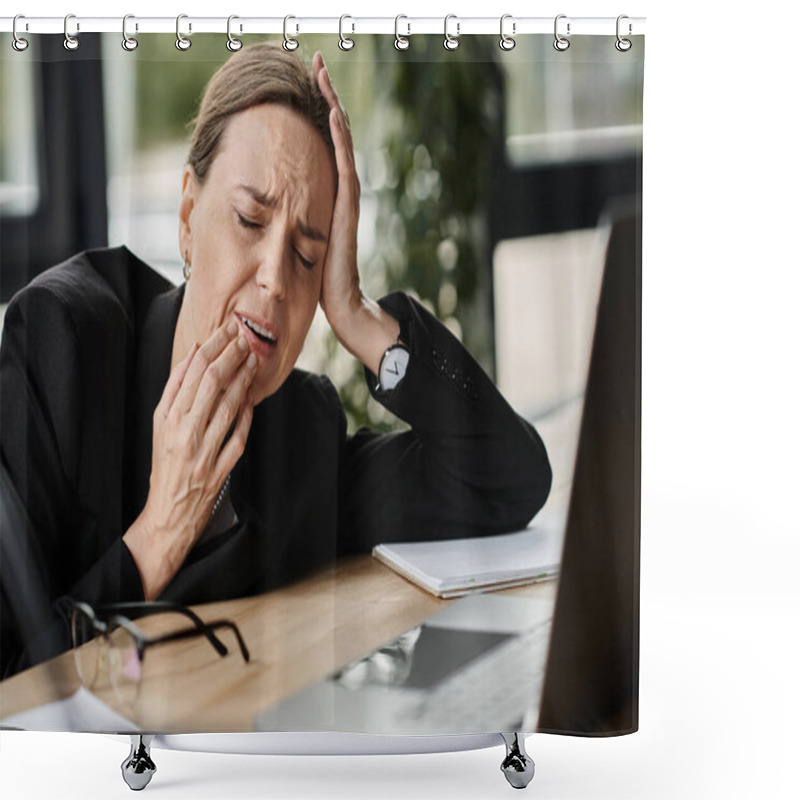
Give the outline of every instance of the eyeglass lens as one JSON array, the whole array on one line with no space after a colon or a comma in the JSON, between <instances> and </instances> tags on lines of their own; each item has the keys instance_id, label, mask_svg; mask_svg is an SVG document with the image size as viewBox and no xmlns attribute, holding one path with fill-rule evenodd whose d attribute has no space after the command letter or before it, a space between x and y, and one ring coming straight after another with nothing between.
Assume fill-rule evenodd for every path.
<instances>
[{"instance_id":1,"label":"eyeglass lens","mask_svg":"<svg viewBox=\"0 0 800 800\"><path fill-rule=\"evenodd\" d=\"M114 628L107 633L106 639L108 646L108 657L111 680L119 699L126 704L131 704L136 698L142 675L142 666L136 641L132 634L122 626Z\"/></svg>"},{"instance_id":2,"label":"eyeglass lens","mask_svg":"<svg viewBox=\"0 0 800 800\"><path fill-rule=\"evenodd\" d=\"M110 683L120 701L125 704L131 704L136 698L142 675L142 665L135 637L123 627L110 624L104 633L100 632L94 619L89 616L80 608L75 608L72 613L71 628L74 657L79 677L85 687L101 689Z\"/></svg>"},{"instance_id":3,"label":"eyeglass lens","mask_svg":"<svg viewBox=\"0 0 800 800\"><path fill-rule=\"evenodd\" d=\"M71 626L72 641L75 661L78 674L82 682L87 688L91 688L97 679L102 637L97 634L94 621L80 609L74 609L72 613Z\"/></svg>"}]
</instances>

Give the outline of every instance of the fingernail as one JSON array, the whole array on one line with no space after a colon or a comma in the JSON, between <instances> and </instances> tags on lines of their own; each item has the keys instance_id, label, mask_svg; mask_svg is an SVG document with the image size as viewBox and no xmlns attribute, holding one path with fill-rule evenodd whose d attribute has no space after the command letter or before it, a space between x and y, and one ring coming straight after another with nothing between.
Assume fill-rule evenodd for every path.
<instances>
[{"instance_id":1,"label":"fingernail","mask_svg":"<svg viewBox=\"0 0 800 800\"><path fill-rule=\"evenodd\" d=\"M255 367L257 362L257 358L255 354L251 353L248 358L247 361L247 366L251 369Z\"/></svg>"},{"instance_id":2,"label":"fingernail","mask_svg":"<svg viewBox=\"0 0 800 800\"><path fill-rule=\"evenodd\" d=\"M248 347L246 339L243 335L238 338L237 343L239 347L242 351L246 350Z\"/></svg>"},{"instance_id":3,"label":"fingernail","mask_svg":"<svg viewBox=\"0 0 800 800\"><path fill-rule=\"evenodd\" d=\"M234 322L229 322L226 328L227 333L231 336L235 335L238 328L237 324Z\"/></svg>"}]
</instances>

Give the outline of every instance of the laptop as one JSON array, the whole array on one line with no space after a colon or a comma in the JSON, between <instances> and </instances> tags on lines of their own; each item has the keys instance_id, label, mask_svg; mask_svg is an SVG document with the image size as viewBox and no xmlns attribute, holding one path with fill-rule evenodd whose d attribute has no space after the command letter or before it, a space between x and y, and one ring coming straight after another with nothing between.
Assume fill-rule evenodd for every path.
<instances>
[{"instance_id":1,"label":"laptop","mask_svg":"<svg viewBox=\"0 0 800 800\"><path fill-rule=\"evenodd\" d=\"M553 609L552 599L484 594L466 596L364 657L345 666L334 674L258 714L255 721L255 731L313 730L362 732L376 734L409 735L456 734L535 729L547 655Z\"/></svg>"}]
</instances>

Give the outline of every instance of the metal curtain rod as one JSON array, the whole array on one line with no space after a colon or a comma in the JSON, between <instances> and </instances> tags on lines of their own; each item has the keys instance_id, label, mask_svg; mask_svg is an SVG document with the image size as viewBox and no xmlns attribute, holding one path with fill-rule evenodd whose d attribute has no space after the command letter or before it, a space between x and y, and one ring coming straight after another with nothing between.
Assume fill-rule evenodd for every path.
<instances>
[{"instance_id":1,"label":"metal curtain rod","mask_svg":"<svg viewBox=\"0 0 800 800\"><path fill-rule=\"evenodd\" d=\"M234 17L231 32L237 34L289 34L293 36L328 33L350 36L361 34L383 34L409 36L417 34L441 34L448 32L453 36L481 34L499 34L501 27L501 17L459 17L453 14L446 17L374 17L303 17L291 15L287 17ZM617 17L572 17L565 15L554 17L516 17L505 14L502 25L507 36L531 34L553 34L556 27L562 36L587 35L612 35L637 36L645 33L645 17L624 17L620 30ZM123 17L85 17L70 14L67 22L64 17L18 16L16 34L64 34L66 25L70 36L78 36L82 33L123 32ZM180 30L183 37L198 33L213 33L226 34L229 30L229 17L199 17L181 14ZM139 17L128 15L125 27L128 35L148 33L176 33L176 17ZM0 17L0 33L14 31L14 17Z\"/></svg>"}]
</instances>

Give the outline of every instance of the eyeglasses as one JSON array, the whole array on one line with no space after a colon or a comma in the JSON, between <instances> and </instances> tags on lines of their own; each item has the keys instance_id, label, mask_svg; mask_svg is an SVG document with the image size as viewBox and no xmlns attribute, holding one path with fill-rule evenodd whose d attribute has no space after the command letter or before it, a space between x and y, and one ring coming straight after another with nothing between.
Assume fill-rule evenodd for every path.
<instances>
[{"instance_id":1,"label":"eyeglasses","mask_svg":"<svg viewBox=\"0 0 800 800\"><path fill-rule=\"evenodd\" d=\"M135 602L123 602L92 607L84 602L72 600L70 613L72 643L76 666L81 682L88 688L103 688L102 678L98 685L98 678L102 676L109 681L118 699L125 705L131 705L137 698L143 672L143 663L146 647L204 635L221 657L227 655L228 649L217 637L213 631L224 628L233 630L245 662L249 662L250 655L237 626L232 621L222 620L206 623L187 607L167 601ZM161 613L178 613L187 617L194 623L194 627L152 638L147 638L126 614L139 617Z\"/></svg>"}]
</instances>

